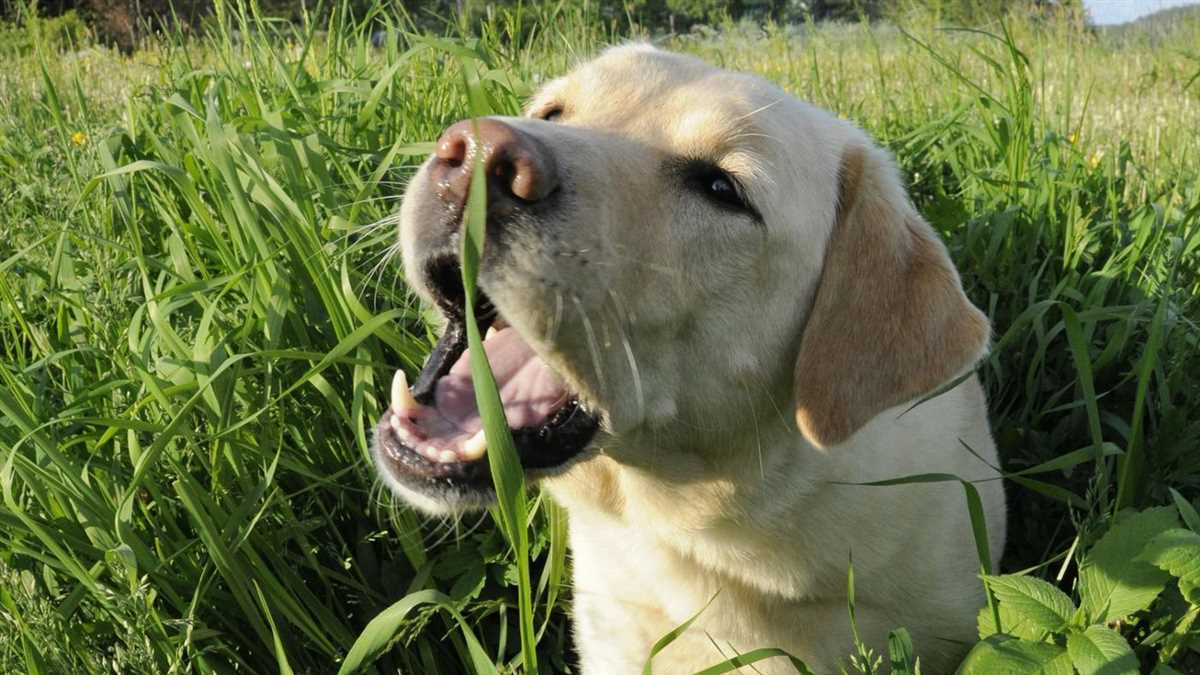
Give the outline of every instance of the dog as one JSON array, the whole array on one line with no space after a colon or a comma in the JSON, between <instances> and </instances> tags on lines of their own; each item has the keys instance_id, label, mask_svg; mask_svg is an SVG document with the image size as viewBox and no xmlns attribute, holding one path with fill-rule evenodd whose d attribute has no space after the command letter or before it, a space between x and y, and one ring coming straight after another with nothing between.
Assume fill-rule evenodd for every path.
<instances>
[{"instance_id":1,"label":"dog","mask_svg":"<svg viewBox=\"0 0 1200 675\"><path fill-rule=\"evenodd\" d=\"M440 515L485 506L495 499L467 361L460 256L464 212L473 174L487 182L487 220L476 313L522 466L569 513L574 633L585 675L641 673L654 643L699 611L698 619L652 661L656 673L691 673L757 647L780 647L822 673L839 667L855 645L847 607L849 566L856 572L856 623L863 642L882 653L889 629L907 627L926 673L949 672L976 638L975 621L985 599L963 488L955 482L872 486L860 484L934 471L978 482L993 565L1004 540L1005 504L981 386L972 370L989 348L990 321L969 301L943 243L910 203L892 159L855 125L795 99L760 78L721 70L694 58L638 44L614 47L540 89L522 117L493 117L451 125L407 188L400 212L399 241L406 280L445 320L444 333L412 385L400 370L373 445L378 471L395 493L419 509ZM785 658L755 663L762 673L795 672Z\"/></svg>"}]
</instances>

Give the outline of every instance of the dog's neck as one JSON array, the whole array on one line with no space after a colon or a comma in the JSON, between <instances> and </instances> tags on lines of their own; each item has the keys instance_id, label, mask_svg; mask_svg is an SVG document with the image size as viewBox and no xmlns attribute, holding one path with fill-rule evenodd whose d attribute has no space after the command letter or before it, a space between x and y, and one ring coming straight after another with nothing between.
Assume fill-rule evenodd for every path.
<instances>
[{"instance_id":1,"label":"dog's neck","mask_svg":"<svg viewBox=\"0 0 1200 675\"><path fill-rule=\"evenodd\" d=\"M573 465L567 472L542 482L551 495L571 513L603 518L618 524L658 530L667 544L685 533L699 533L728 529L769 531L781 519L795 519L804 509L804 501L816 491L815 484L797 483L797 476L821 476L821 469L808 466L824 454L810 445L782 420L774 424L763 423L750 437L734 439L721 446L699 449L656 446L648 444L624 445ZM787 488L782 492L776 482L786 476Z\"/></svg>"}]
</instances>

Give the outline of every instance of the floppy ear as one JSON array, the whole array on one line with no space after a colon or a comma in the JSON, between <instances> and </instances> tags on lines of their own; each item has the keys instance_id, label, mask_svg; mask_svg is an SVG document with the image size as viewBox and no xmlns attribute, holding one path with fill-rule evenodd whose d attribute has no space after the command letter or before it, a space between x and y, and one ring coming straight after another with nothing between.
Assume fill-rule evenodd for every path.
<instances>
[{"instance_id":1,"label":"floppy ear","mask_svg":"<svg viewBox=\"0 0 1200 675\"><path fill-rule=\"evenodd\" d=\"M817 447L838 446L878 413L930 391L968 369L985 353L990 335L988 319L965 297L958 275L937 235L912 207L888 155L872 146L853 145L844 152L840 173L838 209L817 293L803 334L795 372L796 421L801 432Z\"/></svg>"}]
</instances>

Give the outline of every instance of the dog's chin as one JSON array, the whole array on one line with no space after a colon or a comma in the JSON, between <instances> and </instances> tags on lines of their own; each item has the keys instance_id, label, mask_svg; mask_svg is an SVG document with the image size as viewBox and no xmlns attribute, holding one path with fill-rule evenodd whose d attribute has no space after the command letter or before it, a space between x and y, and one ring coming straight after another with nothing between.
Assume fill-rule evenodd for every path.
<instances>
[{"instance_id":1,"label":"dog's chin","mask_svg":"<svg viewBox=\"0 0 1200 675\"><path fill-rule=\"evenodd\" d=\"M466 347L467 336L461 280L457 259L446 257L428 261L423 272L429 289L446 320L445 330L411 388L403 371L397 371L392 387L391 404L376 426L373 452L379 474L395 494L419 509L438 515L488 507L495 500L487 444L476 403ZM546 362L539 357L527 341L500 316L482 290L476 301L476 324L488 337L482 342L494 374L518 458L529 481L557 474L585 456L600 426L601 413L585 403Z\"/></svg>"},{"instance_id":2,"label":"dog's chin","mask_svg":"<svg viewBox=\"0 0 1200 675\"><path fill-rule=\"evenodd\" d=\"M496 503L496 494L490 479L485 482L473 481L461 482L453 480L435 481L422 480L390 468L391 459L381 454L386 452L377 441L373 451L379 474L383 482L394 495L411 507L432 516L452 516L486 509ZM572 467L599 454L597 449L589 446L571 456L561 464L551 468L531 469L526 468L524 473L527 486L565 473ZM484 472L489 469L484 458Z\"/></svg>"}]
</instances>

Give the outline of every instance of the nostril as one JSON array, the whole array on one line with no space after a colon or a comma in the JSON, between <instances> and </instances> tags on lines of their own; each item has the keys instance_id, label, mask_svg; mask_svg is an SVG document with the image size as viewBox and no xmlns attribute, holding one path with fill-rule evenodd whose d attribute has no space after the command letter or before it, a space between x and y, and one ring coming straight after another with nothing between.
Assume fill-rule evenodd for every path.
<instances>
[{"instance_id":1,"label":"nostril","mask_svg":"<svg viewBox=\"0 0 1200 675\"><path fill-rule=\"evenodd\" d=\"M490 175L495 182L497 184L503 188L505 193L511 193L511 186L517 176L517 168L509 157L506 154L496 158L490 169Z\"/></svg>"},{"instance_id":2,"label":"nostril","mask_svg":"<svg viewBox=\"0 0 1200 675\"><path fill-rule=\"evenodd\" d=\"M518 153L516 157L509 155L501 156L489 169L489 176L493 191L502 196L524 202L536 202L544 195L540 194L538 172L532 161Z\"/></svg>"},{"instance_id":3,"label":"nostril","mask_svg":"<svg viewBox=\"0 0 1200 675\"><path fill-rule=\"evenodd\" d=\"M458 168L464 164L469 148L469 139L462 131L453 129L442 137L437 147L436 156L444 163L452 168Z\"/></svg>"}]
</instances>

